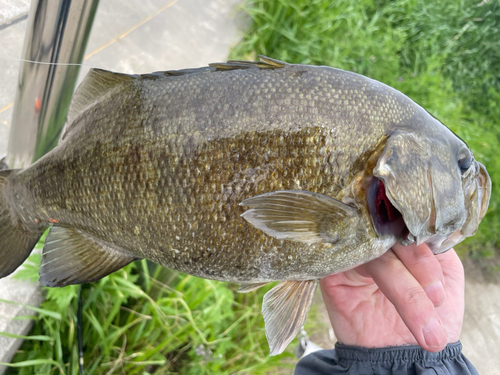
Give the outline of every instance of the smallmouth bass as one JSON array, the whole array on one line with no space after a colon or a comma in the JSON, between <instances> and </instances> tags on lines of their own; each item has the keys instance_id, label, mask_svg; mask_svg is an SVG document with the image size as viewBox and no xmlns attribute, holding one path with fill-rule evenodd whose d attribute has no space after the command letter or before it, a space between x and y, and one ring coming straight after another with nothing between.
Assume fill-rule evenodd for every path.
<instances>
[{"instance_id":1,"label":"smallmouth bass","mask_svg":"<svg viewBox=\"0 0 500 375\"><path fill-rule=\"evenodd\" d=\"M290 64L261 56L259 62L231 61L197 69L130 75L92 69L75 93L61 141L57 147L27 169L0 171L0 278L10 274L25 260L45 229L51 227L44 246L40 274L42 285L61 286L97 280L137 259L147 258L161 265L204 278L241 283L240 292L247 292L273 281L282 281L264 296L263 315L272 356L283 351L305 321L319 278L353 268L380 256L398 241L405 245L426 242L437 255L474 233L486 212L492 184L484 166L477 162L465 143L411 99L384 84L357 74L327 67Z\"/></svg>"}]
</instances>

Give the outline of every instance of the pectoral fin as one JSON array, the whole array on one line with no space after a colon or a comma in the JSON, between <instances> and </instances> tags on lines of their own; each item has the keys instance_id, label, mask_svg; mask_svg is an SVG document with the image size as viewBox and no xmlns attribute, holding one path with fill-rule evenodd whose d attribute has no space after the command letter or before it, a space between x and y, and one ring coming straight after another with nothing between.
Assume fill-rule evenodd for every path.
<instances>
[{"instance_id":1,"label":"pectoral fin","mask_svg":"<svg viewBox=\"0 0 500 375\"><path fill-rule=\"evenodd\" d=\"M339 239L337 234L330 229L338 227L346 219L357 217L357 211L351 207L341 202L327 196L307 191L292 190L288 191L278 191L264 194L244 200L240 205L252 207L240 215L255 227L263 231L268 235L278 239L286 239L308 243L334 243Z\"/></svg>"},{"instance_id":2,"label":"pectoral fin","mask_svg":"<svg viewBox=\"0 0 500 375\"><path fill-rule=\"evenodd\" d=\"M283 281L264 295L262 311L265 323L266 336L270 347L270 355L276 355L282 353L303 325L311 306L318 281L316 280L308 280L304 281Z\"/></svg>"},{"instance_id":3,"label":"pectoral fin","mask_svg":"<svg viewBox=\"0 0 500 375\"><path fill-rule=\"evenodd\" d=\"M87 282L96 281L111 273L120 269L138 258L80 231L71 229L54 226L50 230L47 236L43 250L42 261L39 273L40 277L40 281L43 285L53 287L59 287Z\"/></svg>"}]
</instances>

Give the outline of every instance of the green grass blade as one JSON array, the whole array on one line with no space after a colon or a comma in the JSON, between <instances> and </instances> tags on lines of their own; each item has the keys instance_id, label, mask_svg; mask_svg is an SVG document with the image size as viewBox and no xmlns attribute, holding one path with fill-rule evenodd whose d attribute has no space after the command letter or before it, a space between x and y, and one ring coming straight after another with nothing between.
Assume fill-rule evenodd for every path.
<instances>
[{"instance_id":1,"label":"green grass blade","mask_svg":"<svg viewBox=\"0 0 500 375\"><path fill-rule=\"evenodd\" d=\"M41 365L51 365L55 366L59 369L61 374L64 374L64 370L61 365L57 362L53 360L49 359L37 359L33 360L29 360L16 363L8 363L0 362L0 366L1 365L14 368L27 367Z\"/></svg>"},{"instance_id":2,"label":"green grass blade","mask_svg":"<svg viewBox=\"0 0 500 375\"><path fill-rule=\"evenodd\" d=\"M5 337L18 339L29 340L48 341L53 341L55 340L51 337L44 335L39 335L27 336L9 333L0 331L0 336L4 336Z\"/></svg>"},{"instance_id":3,"label":"green grass blade","mask_svg":"<svg viewBox=\"0 0 500 375\"><path fill-rule=\"evenodd\" d=\"M20 303L2 299L0 297L0 302L24 307L34 311L42 315L44 315L52 318L57 320L61 320L61 314L60 314L56 312L44 309L29 305L22 304Z\"/></svg>"}]
</instances>

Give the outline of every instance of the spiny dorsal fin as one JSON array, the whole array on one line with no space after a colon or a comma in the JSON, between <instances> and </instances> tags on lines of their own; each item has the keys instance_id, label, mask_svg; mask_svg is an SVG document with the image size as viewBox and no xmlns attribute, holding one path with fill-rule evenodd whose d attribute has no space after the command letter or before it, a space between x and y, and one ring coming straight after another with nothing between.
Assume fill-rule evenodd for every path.
<instances>
[{"instance_id":1,"label":"spiny dorsal fin","mask_svg":"<svg viewBox=\"0 0 500 375\"><path fill-rule=\"evenodd\" d=\"M286 66L284 65L288 65L288 63L275 59L262 55L259 54L258 57L261 62L264 62L276 68L280 68Z\"/></svg>"},{"instance_id":2,"label":"spiny dorsal fin","mask_svg":"<svg viewBox=\"0 0 500 375\"><path fill-rule=\"evenodd\" d=\"M50 229L44 245L41 266L39 271L40 281L44 286L59 287L87 282L96 281L111 273L116 271L139 258L122 250L75 229L65 228L55 226Z\"/></svg>"},{"instance_id":3,"label":"spiny dorsal fin","mask_svg":"<svg viewBox=\"0 0 500 375\"><path fill-rule=\"evenodd\" d=\"M166 77L190 75L193 74L208 73L216 71L223 71L243 69L250 69L254 68L263 69L275 69L284 67L287 63L267 57L259 55L259 61L228 60L226 63L210 63L208 67L185 69L177 70L159 71L149 74L141 74L140 79L155 79L166 76Z\"/></svg>"},{"instance_id":4,"label":"spiny dorsal fin","mask_svg":"<svg viewBox=\"0 0 500 375\"><path fill-rule=\"evenodd\" d=\"M132 81L138 79L154 80L161 77L178 76L212 72L218 70L229 70L255 68L264 69L274 69L283 67L288 64L262 55L258 55L260 61L250 61L230 60L226 63L213 63L206 67L187 69L160 71L144 74L129 74L113 72L96 68L91 69L74 94L72 100L68 115L68 124L72 123L75 117L91 104L95 102L118 85L124 82ZM68 129L63 130L63 138L68 133Z\"/></svg>"},{"instance_id":5,"label":"spiny dorsal fin","mask_svg":"<svg viewBox=\"0 0 500 375\"><path fill-rule=\"evenodd\" d=\"M225 63L213 63L206 67L187 69L163 71L159 71L145 74L133 74L118 73L96 68L91 69L75 92L69 109L67 121L62 133L61 140L65 139L73 128L74 119L88 107L110 92L115 87L125 82L129 82L135 80L155 80L162 77L171 77L212 72L253 68L264 69L274 69L284 67L287 63L267 57L262 55L258 55L260 61L251 61L229 60Z\"/></svg>"},{"instance_id":6,"label":"spiny dorsal fin","mask_svg":"<svg viewBox=\"0 0 500 375\"><path fill-rule=\"evenodd\" d=\"M91 69L73 95L72 102L68 114L68 124L71 124L75 117L89 106L111 91L115 87L124 82L130 82L139 77L140 76L113 72L101 69L95 68Z\"/></svg>"},{"instance_id":7,"label":"spiny dorsal fin","mask_svg":"<svg viewBox=\"0 0 500 375\"><path fill-rule=\"evenodd\" d=\"M152 74L166 76L179 76L195 74L201 73L212 72L217 70L209 66L207 67L195 68L176 70L163 71L159 71ZM142 78L145 75L141 75Z\"/></svg>"},{"instance_id":8,"label":"spiny dorsal fin","mask_svg":"<svg viewBox=\"0 0 500 375\"><path fill-rule=\"evenodd\" d=\"M254 68L263 69L272 69L281 68L288 64L287 63L267 57L262 55L258 55L260 61L229 60L225 63L213 63L209 64L210 67L214 67L218 70L227 70L250 69L256 69Z\"/></svg>"}]
</instances>

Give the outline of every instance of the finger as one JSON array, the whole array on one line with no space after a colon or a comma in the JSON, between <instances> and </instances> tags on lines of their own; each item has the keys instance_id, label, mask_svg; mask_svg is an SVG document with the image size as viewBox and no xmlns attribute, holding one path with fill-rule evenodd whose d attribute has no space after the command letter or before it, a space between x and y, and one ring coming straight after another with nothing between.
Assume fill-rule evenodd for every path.
<instances>
[{"instance_id":1,"label":"finger","mask_svg":"<svg viewBox=\"0 0 500 375\"><path fill-rule=\"evenodd\" d=\"M429 298L433 303L435 307L439 306L445 301L446 297L444 286L444 275L439 261L426 244L404 246L396 242L392 249L397 256L423 288Z\"/></svg>"},{"instance_id":2,"label":"finger","mask_svg":"<svg viewBox=\"0 0 500 375\"><path fill-rule=\"evenodd\" d=\"M446 281L445 287L447 295L447 299L445 303L437 309L447 330L449 342L455 342L459 340L463 322L464 308L464 268L458 256L454 250L450 249L449 251L435 256L441 264Z\"/></svg>"},{"instance_id":3,"label":"finger","mask_svg":"<svg viewBox=\"0 0 500 375\"><path fill-rule=\"evenodd\" d=\"M445 288L448 289L450 282L454 282L457 286L453 285L459 290L462 290L464 287L464 268L462 262L453 248L445 252L437 255L436 254L436 258L440 264L443 272L443 274L447 281L446 280Z\"/></svg>"},{"instance_id":4,"label":"finger","mask_svg":"<svg viewBox=\"0 0 500 375\"><path fill-rule=\"evenodd\" d=\"M421 347L428 351L435 352L442 350L446 346L448 339L439 317L432 302L427 296L421 285L413 276L391 249L381 257L370 262L365 265L367 271L377 284L386 297L395 307L398 313Z\"/></svg>"}]
</instances>

